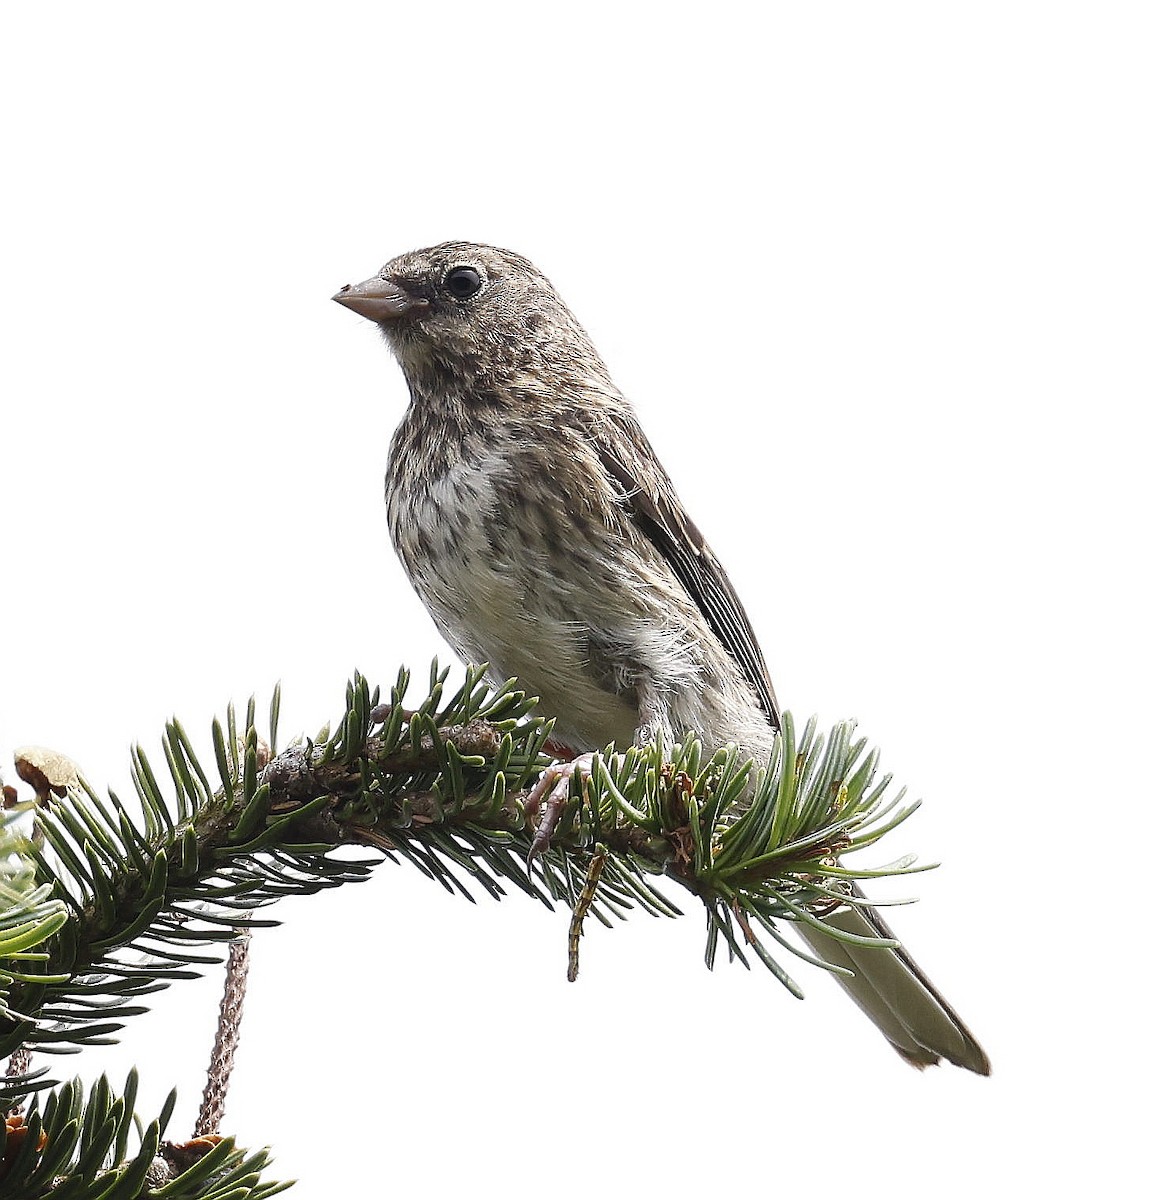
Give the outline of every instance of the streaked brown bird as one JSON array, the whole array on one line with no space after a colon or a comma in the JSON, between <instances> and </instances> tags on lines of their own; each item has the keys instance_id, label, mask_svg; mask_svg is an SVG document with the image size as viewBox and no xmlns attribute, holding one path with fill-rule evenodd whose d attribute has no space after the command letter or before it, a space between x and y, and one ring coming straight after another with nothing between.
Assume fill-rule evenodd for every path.
<instances>
[{"instance_id":1,"label":"streaked brown bird","mask_svg":"<svg viewBox=\"0 0 1152 1200\"><path fill-rule=\"evenodd\" d=\"M486 245L450 242L394 258L374 278L342 289L333 299L378 324L406 376L412 401L391 443L386 483L389 530L400 559L440 630L464 661L489 663L495 681L515 677L557 721L553 738L573 753L648 742L659 731L671 742L694 730L710 751L734 741L751 757L766 759L780 723L780 710L759 644L728 576L684 508L626 399L619 393L590 339L542 274L519 254ZM854 972L840 981L903 1058L919 1068L945 1060L986 1075L990 1061L960 1018L905 950L851 946L805 926L800 931L824 959ZM893 937L873 909L844 908L826 920L856 935ZM548 781L562 790L566 770L557 769Z\"/></svg>"}]
</instances>

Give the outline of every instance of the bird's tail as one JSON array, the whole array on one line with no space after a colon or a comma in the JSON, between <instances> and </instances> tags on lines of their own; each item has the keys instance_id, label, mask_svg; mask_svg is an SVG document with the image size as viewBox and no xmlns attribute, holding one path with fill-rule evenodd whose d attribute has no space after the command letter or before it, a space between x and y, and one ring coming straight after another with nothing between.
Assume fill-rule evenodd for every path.
<instances>
[{"instance_id":1,"label":"bird's tail","mask_svg":"<svg viewBox=\"0 0 1152 1200\"><path fill-rule=\"evenodd\" d=\"M988 1075L992 1069L987 1055L961 1019L904 948L870 948L842 942L804 923L796 926L810 946L826 961L851 970L852 976L836 976L845 989L905 1060L918 1069L939 1063L942 1058L981 1075ZM838 929L857 936L897 940L885 921L871 908L846 907L821 920ZM853 885L854 895L863 898L863 893Z\"/></svg>"}]
</instances>

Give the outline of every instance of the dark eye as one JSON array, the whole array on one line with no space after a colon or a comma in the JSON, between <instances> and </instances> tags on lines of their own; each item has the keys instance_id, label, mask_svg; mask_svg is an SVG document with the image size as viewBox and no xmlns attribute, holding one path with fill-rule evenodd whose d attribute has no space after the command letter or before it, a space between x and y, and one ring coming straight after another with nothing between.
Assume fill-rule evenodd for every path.
<instances>
[{"instance_id":1,"label":"dark eye","mask_svg":"<svg viewBox=\"0 0 1152 1200\"><path fill-rule=\"evenodd\" d=\"M480 290L483 281L478 271L471 267L461 266L450 270L445 278L445 287L454 298L462 300L472 297Z\"/></svg>"}]
</instances>

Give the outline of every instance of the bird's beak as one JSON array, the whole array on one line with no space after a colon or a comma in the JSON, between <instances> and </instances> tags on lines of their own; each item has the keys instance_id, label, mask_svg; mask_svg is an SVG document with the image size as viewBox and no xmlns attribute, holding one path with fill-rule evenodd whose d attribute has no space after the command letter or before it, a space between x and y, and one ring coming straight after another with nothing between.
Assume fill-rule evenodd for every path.
<instances>
[{"instance_id":1,"label":"bird's beak","mask_svg":"<svg viewBox=\"0 0 1152 1200\"><path fill-rule=\"evenodd\" d=\"M355 285L345 285L332 299L359 314L378 323L391 322L407 313L428 307L428 300L413 296L395 283L381 275Z\"/></svg>"}]
</instances>

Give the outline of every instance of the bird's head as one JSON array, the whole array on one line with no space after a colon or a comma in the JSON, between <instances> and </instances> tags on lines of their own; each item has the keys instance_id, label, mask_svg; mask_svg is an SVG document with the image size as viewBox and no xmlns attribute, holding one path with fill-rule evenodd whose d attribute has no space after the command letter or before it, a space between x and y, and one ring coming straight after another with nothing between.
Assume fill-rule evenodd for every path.
<instances>
[{"instance_id":1,"label":"bird's head","mask_svg":"<svg viewBox=\"0 0 1152 1200\"><path fill-rule=\"evenodd\" d=\"M467 388L492 381L529 388L544 373L560 373L572 380L607 377L603 365L587 336L547 280L528 260L514 252L482 244L453 241L395 257L374 278L342 288L332 299L378 324L414 389L451 384Z\"/></svg>"}]
</instances>

